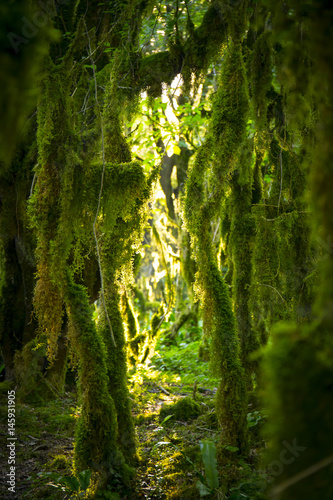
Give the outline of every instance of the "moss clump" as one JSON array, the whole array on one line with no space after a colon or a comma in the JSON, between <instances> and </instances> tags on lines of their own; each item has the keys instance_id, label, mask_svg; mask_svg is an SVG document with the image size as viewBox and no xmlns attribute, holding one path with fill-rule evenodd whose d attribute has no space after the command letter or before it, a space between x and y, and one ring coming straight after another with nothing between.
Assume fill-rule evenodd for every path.
<instances>
[{"instance_id":1,"label":"moss clump","mask_svg":"<svg viewBox=\"0 0 333 500\"><path fill-rule=\"evenodd\" d=\"M71 460L66 455L60 454L59 455L55 455L53 459L48 462L45 466L45 469L49 471L61 470L62 471L66 470L66 471L70 472Z\"/></svg>"},{"instance_id":2,"label":"moss clump","mask_svg":"<svg viewBox=\"0 0 333 500\"><path fill-rule=\"evenodd\" d=\"M202 413L202 409L200 404L189 397L184 397L175 403L162 407L160 411L160 420L162 421L169 415L173 415L174 420L185 420L185 421L197 418Z\"/></svg>"},{"instance_id":3,"label":"moss clump","mask_svg":"<svg viewBox=\"0 0 333 500\"><path fill-rule=\"evenodd\" d=\"M216 411L209 411L209 412L202 415L199 418L202 423L204 427L209 427L209 428L214 430L218 430L219 424L219 423Z\"/></svg>"}]
</instances>

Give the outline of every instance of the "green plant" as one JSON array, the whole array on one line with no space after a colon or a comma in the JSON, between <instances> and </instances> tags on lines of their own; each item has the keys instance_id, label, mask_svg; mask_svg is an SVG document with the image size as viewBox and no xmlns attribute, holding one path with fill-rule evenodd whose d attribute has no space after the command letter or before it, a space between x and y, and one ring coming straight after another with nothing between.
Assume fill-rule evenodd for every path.
<instances>
[{"instance_id":1,"label":"green plant","mask_svg":"<svg viewBox=\"0 0 333 500\"><path fill-rule=\"evenodd\" d=\"M211 441L206 440L200 442L200 446L202 458L204 463L205 471L205 477L203 482L201 478L196 484L198 489L201 496L205 496L210 494L219 487L219 482L218 475L216 454L217 454L216 448L215 444Z\"/></svg>"},{"instance_id":2,"label":"green plant","mask_svg":"<svg viewBox=\"0 0 333 500\"><path fill-rule=\"evenodd\" d=\"M67 476L61 475L55 472L42 472L38 474L40 477L49 479L51 480L48 484L64 492L66 492L70 499L83 498L90 484L91 474L91 470L86 470L79 473L77 477L73 476Z\"/></svg>"},{"instance_id":3,"label":"green plant","mask_svg":"<svg viewBox=\"0 0 333 500\"><path fill-rule=\"evenodd\" d=\"M263 422L259 422L267 417L259 411L254 411L256 412L248 413L247 416L247 422L248 428L250 428L256 426L260 423L262 423Z\"/></svg>"},{"instance_id":4,"label":"green plant","mask_svg":"<svg viewBox=\"0 0 333 500\"><path fill-rule=\"evenodd\" d=\"M170 441L163 441L159 442L154 446L156 447L164 445L171 445L176 450L183 455L187 462L191 464L198 478L196 485L199 491L201 497L209 495L215 491L219 494L220 492L218 491L219 483L217 465L217 460L216 458L217 452L215 444L212 441L206 440L200 442L201 453L205 469L205 476L197 469L195 465L181 449ZM168 416L162 423L166 422L172 416Z\"/></svg>"}]
</instances>

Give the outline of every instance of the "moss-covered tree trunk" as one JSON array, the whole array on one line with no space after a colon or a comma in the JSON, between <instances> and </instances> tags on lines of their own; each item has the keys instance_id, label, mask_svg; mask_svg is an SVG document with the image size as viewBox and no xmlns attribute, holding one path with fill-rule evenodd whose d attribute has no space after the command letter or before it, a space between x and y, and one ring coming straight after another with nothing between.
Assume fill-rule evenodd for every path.
<instances>
[{"instance_id":1,"label":"moss-covered tree trunk","mask_svg":"<svg viewBox=\"0 0 333 500\"><path fill-rule=\"evenodd\" d=\"M268 465L274 480L271 497L282 500L321 499L328 500L333 497L332 475L333 467L332 447L333 437L331 424L333 417L331 401L333 382L333 344L332 340L333 318L332 314L333 294L333 259L330 251L321 260L321 286L313 310L313 321L308 325L279 327L275 332L272 346L267 350L265 364L267 384L266 391L266 402L271 417L270 430L270 455ZM325 242L333 232L332 190L333 186L332 166L333 155L332 142L333 120L332 81L333 73L332 43L333 37L332 26L333 10L322 2L312 5L309 12L306 8L300 13L295 4L291 5L297 9L288 13L276 12L274 23L277 33L294 40L293 44L285 48L285 62L292 78L287 80L288 88L293 88L295 82L306 91L307 100L317 102L318 122L316 133L316 147L311 158L311 173L310 182L314 212L313 237L317 239L319 229ZM306 24L308 36L300 44L297 27L300 18L295 15L300 16ZM305 121L308 117L308 109L302 106L299 117ZM309 55L315 56L310 70L304 63ZM303 316L302 308L297 314ZM306 18L301 17L312 12ZM300 272L297 266L296 275Z\"/></svg>"},{"instance_id":2,"label":"moss-covered tree trunk","mask_svg":"<svg viewBox=\"0 0 333 500\"><path fill-rule=\"evenodd\" d=\"M107 348L107 368L109 380L109 391L114 403L116 411L118 423L118 431L117 442L127 461L131 464L137 458L136 451L136 444L134 426L131 411L131 406L127 381L127 345L125 339L125 335L122 316L120 310L120 297L117 284L114 281L106 293L106 302L116 345L113 344L110 334L110 329L105 317L105 313L102 311L98 327Z\"/></svg>"},{"instance_id":3,"label":"moss-covered tree trunk","mask_svg":"<svg viewBox=\"0 0 333 500\"><path fill-rule=\"evenodd\" d=\"M107 355L104 343L99 333L96 329L92 316L92 311L89 305L87 292L82 285L77 285L69 278L66 290L66 301L69 318L70 337L79 359L79 381L80 401L82 405L82 412L77 425L74 454L74 464L77 471L91 469L105 474L111 467L119 470L119 466L122 462L119 458L117 448L117 416L115 406L109 391L109 380L107 374Z\"/></svg>"}]
</instances>

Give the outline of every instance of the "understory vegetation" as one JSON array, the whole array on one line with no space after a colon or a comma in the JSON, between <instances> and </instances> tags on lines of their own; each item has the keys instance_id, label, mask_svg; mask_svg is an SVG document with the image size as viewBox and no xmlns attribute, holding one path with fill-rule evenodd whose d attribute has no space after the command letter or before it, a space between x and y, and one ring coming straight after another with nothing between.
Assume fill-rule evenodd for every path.
<instances>
[{"instance_id":1,"label":"understory vegetation","mask_svg":"<svg viewBox=\"0 0 333 500\"><path fill-rule=\"evenodd\" d=\"M136 473L126 486L115 479L96 497L103 499L190 499L202 498L196 482L203 476L208 487L203 458L200 449L200 443L207 441L217 446L219 438L219 428L214 402L218 380L212 376L208 361L198 362L199 342L191 337L181 338L189 332L184 329L172 348L165 346L161 336L157 348L158 352L148 365L143 365L129 375L129 386L134 421L138 443L139 460L136 467ZM78 401L73 378L69 375L66 382L66 391L63 397L44 403L18 404L16 414L19 440L17 449L18 479L18 498L55 500L73 496L75 491L62 484L61 478L73 477L73 436L82 408ZM248 457L242 456L236 448L232 452L235 456L235 462L216 468L221 499L227 491L231 499L262 499L266 483L272 479L259 458L265 442L260 433L266 417L264 413L249 405L247 413L247 423L250 433L251 451ZM13 385L3 382L1 386L1 419L6 420L6 393ZM1 424L1 446L5 446L6 426ZM1 473L6 474L6 465L2 462ZM89 486L86 492L89 499Z\"/></svg>"}]
</instances>

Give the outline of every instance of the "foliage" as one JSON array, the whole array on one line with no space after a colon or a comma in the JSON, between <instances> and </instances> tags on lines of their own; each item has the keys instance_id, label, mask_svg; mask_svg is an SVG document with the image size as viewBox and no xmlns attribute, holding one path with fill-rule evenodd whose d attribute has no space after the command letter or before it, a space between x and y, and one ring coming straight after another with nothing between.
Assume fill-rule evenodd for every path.
<instances>
[{"instance_id":1,"label":"foliage","mask_svg":"<svg viewBox=\"0 0 333 500\"><path fill-rule=\"evenodd\" d=\"M207 492L207 488L204 483L198 482L197 485L201 496L205 496L206 494L210 494L213 490L219 487L219 483L218 476L216 455L217 451L214 443L210 441L200 441L200 447L203 461L205 467L206 481L210 489Z\"/></svg>"},{"instance_id":2,"label":"foliage","mask_svg":"<svg viewBox=\"0 0 333 500\"><path fill-rule=\"evenodd\" d=\"M51 480L50 484L56 488L67 493L70 499L81 498L85 496L85 492L89 487L91 475L91 470L86 470L79 473L77 477L75 476L66 476L60 475L54 472L42 472L38 474L40 477Z\"/></svg>"}]
</instances>

